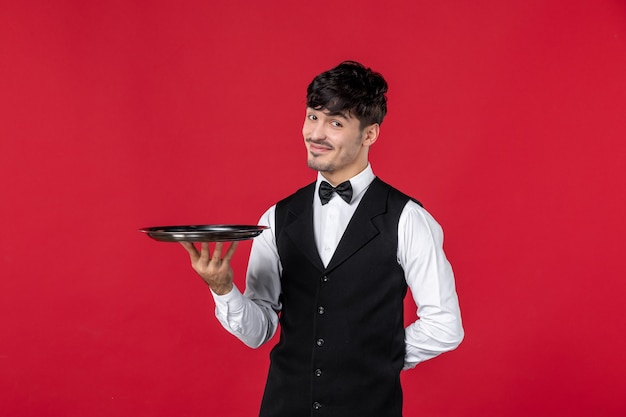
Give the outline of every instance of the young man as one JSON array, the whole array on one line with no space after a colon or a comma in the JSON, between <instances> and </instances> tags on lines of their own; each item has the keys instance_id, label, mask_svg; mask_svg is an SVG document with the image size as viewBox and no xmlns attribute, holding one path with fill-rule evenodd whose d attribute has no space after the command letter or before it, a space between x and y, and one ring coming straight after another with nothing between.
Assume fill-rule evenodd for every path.
<instances>
[{"instance_id":1,"label":"young man","mask_svg":"<svg viewBox=\"0 0 626 417\"><path fill-rule=\"evenodd\" d=\"M383 77L358 63L348 61L317 76L308 87L303 134L310 167L318 172L317 181L297 191L268 210L258 223L271 227L253 241L248 268L245 293L241 293L233 283L230 261L238 244L232 244L222 258L223 244L217 243L211 256L207 244L202 244L199 252L192 243L182 243L190 255L193 267L211 288L216 304L216 316L225 328L249 346L258 347L273 336L280 322L280 340L271 352L271 363L260 413L260 417L296 417L312 415L350 417L400 417L402 413L401 371L457 347L464 337L452 270L442 249L443 237L441 227L417 202L375 177L368 160L369 149L376 142L386 110L387 84ZM403 302L409 286L418 308L419 319L405 329L403 325Z\"/></svg>"}]
</instances>

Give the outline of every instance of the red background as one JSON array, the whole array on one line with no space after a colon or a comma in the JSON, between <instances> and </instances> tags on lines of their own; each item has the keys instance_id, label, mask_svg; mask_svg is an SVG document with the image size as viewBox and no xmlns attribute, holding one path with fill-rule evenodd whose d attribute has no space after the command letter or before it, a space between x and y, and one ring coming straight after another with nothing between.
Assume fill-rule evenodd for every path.
<instances>
[{"instance_id":1,"label":"red background","mask_svg":"<svg viewBox=\"0 0 626 417\"><path fill-rule=\"evenodd\" d=\"M383 73L390 83L389 114L370 156L376 174L424 202L446 230L446 251L455 269L467 340L457 349L404 374L405 416L626 416L624 281L626 90L626 2L609 0L551 1L345 1L341 2L135 1L68 1L0 2L0 407L4 416L253 416L258 410L271 346L252 351L223 331L214 318L212 300L178 245L154 242L136 231L143 226L196 223L255 223L266 208L315 176L306 166L301 134L306 84L318 73L346 59L357 59ZM241 287L250 245L244 243L233 264Z\"/></svg>"}]
</instances>

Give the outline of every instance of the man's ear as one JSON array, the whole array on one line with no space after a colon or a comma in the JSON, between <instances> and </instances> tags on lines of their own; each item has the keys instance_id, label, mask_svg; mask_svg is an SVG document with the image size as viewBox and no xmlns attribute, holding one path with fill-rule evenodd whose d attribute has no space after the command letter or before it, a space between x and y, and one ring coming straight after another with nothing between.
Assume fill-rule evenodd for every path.
<instances>
[{"instance_id":1,"label":"man's ear","mask_svg":"<svg viewBox=\"0 0 626 417\"><path fill-rule=\"evenodd\" d=\"M363 145L368 147L372 145L377 141L379 135L380 129L380 125L377 123L375 123L365 127L364 132Z\"/></svg>"}]
</instances>

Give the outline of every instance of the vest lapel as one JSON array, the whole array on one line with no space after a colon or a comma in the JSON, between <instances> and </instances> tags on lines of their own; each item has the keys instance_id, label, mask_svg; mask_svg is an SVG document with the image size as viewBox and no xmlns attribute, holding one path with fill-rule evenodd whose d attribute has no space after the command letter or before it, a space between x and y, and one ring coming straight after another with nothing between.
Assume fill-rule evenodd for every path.
<instances>
[{"instance_id":1,"label":"vest lapel","mask_svg":"<svg viewBox=\"0 0 626 417\"><path fill-rule=\"evenodd\" d=\"M315 244L313 221L313 212L312 212L315 183L306 187L300 192L294 195L294 198L289 207L283 228L284 232L290 237L290 239L309 260L317 268L321 271L325 270Z\"/></svg>"},{"instance_id":2,"label":"vest lapel","mask_svg":"<svg viewBox=\"0 0 626 417\"><path fill-rule=\"evenodd\" d=\"M348 225L327 268L328 272L337 267L372 239L379 234L379 230L374 221L374 218L387 211L387 198L389 190L388 186L376 177L370 185Z\"/></svg>"},{"instance_id":3,"label":"vest lapel","mask_svg":"<svg viewBox=\"0 0 626 417\"><path fill-rule=\"evenodd\" d=\"M386 212L389 187L376 177L369 187L348 225L326 270L328 272L337 267L372 239L379 234L379 230L374 221L375 217ZM297 193L289 206L283 229L290 239L309 260L313 265L321 271L325 270L315 244L312 209L315 184L314 182L300 191L304 192Z\"/></svg>"}]
</instances>

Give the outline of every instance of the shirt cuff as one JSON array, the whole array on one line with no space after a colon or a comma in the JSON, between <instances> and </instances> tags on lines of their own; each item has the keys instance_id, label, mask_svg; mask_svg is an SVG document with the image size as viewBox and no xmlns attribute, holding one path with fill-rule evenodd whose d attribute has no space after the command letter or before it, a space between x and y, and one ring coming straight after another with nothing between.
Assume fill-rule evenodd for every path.
<instances>
[{"instance_id":1,"label":"shirt cuff","mask_svg":"<svg viewBox=\"0 0 626 417\"><path fill-rule=\"evenodd\" d=\"M210 290L211 293L218 309L218 310L223 309L224 311L233 310L237 310L243 307L243 296L235 284L233 282L233 287L231 291L223 295L219 295Z\"/></svg>"}]
</instances>

